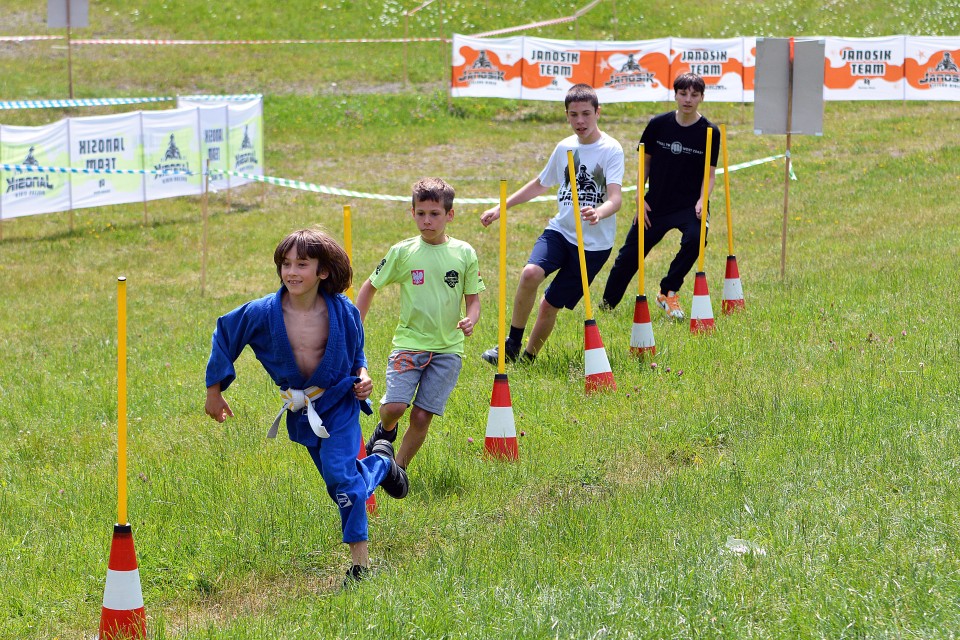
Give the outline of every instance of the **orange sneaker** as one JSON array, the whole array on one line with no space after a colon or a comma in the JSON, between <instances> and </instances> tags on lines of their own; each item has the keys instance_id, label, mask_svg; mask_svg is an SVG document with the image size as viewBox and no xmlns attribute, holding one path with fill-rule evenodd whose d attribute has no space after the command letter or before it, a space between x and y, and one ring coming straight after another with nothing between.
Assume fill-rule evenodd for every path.
<instances>
[{"instance_id":1,"label":"orange sneaker","mask_svg":"<svg viewBox=\"0 0 960 640\"><path fill-rule=\"evenodd\" d=\"M678 296L675 292L668 292L668 296L661 293L657 295L656 300L657 304L664 310L669 317L679 321L683 320L685 316L683 311L680 306Z\"/></svg>"}]
</instances>

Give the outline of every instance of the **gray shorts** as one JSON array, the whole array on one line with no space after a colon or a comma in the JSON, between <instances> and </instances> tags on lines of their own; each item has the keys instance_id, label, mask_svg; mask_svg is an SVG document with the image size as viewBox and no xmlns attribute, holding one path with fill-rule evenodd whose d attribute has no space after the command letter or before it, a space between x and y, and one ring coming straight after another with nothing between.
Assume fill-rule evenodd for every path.
<instances>
[{"instance_id":1,"label":"gray shorts","mask_svg":"<svg viewBox=\"0 0 960 640\"><path fill-rule=\"evenodd\" d=\"M435 415L442 416L448 398L455 386L462 367L462 359L458 354L403 350L398 349L391 352L386 370L385 383L386 389L380 404L395 403L413 404Z\"/></svg>"}]
</instances>

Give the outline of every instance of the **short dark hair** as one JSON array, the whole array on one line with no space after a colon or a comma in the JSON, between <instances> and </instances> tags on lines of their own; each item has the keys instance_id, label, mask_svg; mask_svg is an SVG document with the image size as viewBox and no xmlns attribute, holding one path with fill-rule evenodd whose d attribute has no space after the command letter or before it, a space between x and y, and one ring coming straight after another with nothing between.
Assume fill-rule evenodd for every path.
<instances>
[{"instance_id":1,"label":"short dark hair","mask_svg":"<svg viewBox=\"0 0 960 640\"><path fill-rule=\"evenodd\" d=\"M298 259L308 259L313 258L318 260L318 276L323 269L328 270L328 277L321 281L320 288L329 293L342 293L352 285L352 270L349 257L344 249L328 235L318 229L300 229L289 234L277 246L273 254L278 276L281 276L281 268L286 255L291 249L296 248Z\"/></svg>"},{"instance_id":2,"label":"short dark hair","mask_svg":"<svg viewBox=\"0 0 960 640\"><path fill-rule=\"evenodd\" d=\"M705 93L705 83L702 77L696 73L689 72L678 75L674 81L673 87L675 91L687 90L692 89L696 92L703 94Z\"/></svg>"},{"instance_id":3,"label":"short dark hair","mask_svg":"<svg viewBox=\"0 0 960 640\"><path fill-rule=\"evenodd\" d=\"M579 83L569 89L565 97L565 110L573 102L589 102L596 110L599 106L599 101L596 92L590 85L583 83Z\"/></svg>"},{"instance_id":4,"label":"short dark hair","mask_svg":"<svg viewBox=\"0 0 960 640\"><path fill-rule=\"evenodd\" d=\"M447 213L453 208L453 204L455 193L454 188L441 179L434 177L428 177L418 180L412 187L412 206L415 207L417 202L436 202L441 204Z\"/></svg>"}]
</instances>

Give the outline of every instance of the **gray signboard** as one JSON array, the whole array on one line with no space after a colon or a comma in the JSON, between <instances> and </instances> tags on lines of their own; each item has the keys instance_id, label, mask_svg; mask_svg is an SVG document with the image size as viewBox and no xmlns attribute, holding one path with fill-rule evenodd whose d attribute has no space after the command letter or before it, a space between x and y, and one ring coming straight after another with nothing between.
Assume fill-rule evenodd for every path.
<instances>
[{"instance_id":1,"label":"gray signboard","mask_svg":"<svg viewBox=\"0 0 960 640\"><path fill-rule=\"evenodd\" d=\"M823 97L825 40L794 38L794 57L791 74L789 51L790 40L785 38L757 38L755 82L754 126L756 134L788 134L788 99L791 104L789 134L823 135Z\"/></svg>"},{"instance_id":2,"label":"gray signboard","mask_svg":"<svg viewBox=\"0 0 960 640\"><path fill-rule=\"evenodd\" d=\"M88 0L48 0L47 6L48 16L48 28L81 28L89 26L88 11ZM68 17L68 8L69 10L69 20Z\"/></svg>"}]
</instances>

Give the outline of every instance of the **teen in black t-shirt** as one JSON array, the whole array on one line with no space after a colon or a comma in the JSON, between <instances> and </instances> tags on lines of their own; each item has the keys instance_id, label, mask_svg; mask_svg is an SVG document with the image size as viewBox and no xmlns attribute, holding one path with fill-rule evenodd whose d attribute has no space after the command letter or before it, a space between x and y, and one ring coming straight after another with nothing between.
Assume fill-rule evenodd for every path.
<instances>
[{"instance_id":1,"label":"teen in black t-shirt","mask_svg":"<svg viewBox=\"0 0 960 640\"><path fill-rule=\"evenodd\" d=\"M644 199L644 256L661 241L668 231L676 229L681 232L680 248L660 284L660 290L656 298L658 305L672 318L682 321L684 317L677 295L685 277L698 259L702 212L708 209L708 203L701 202L707 127L713 127L708 194L713 190L720 140L720 130L697 111L704 98L705 83L701 77L691 72L676 77L674 87L677 109L654 117L648 124L641 137L645 152L645 168L644 183L649 177L649 188ZM620 302L631 279L638 269L638 220L635 219L618 254L607 281L601 307L613 308Z\"/></svg>"}]
</instances>

